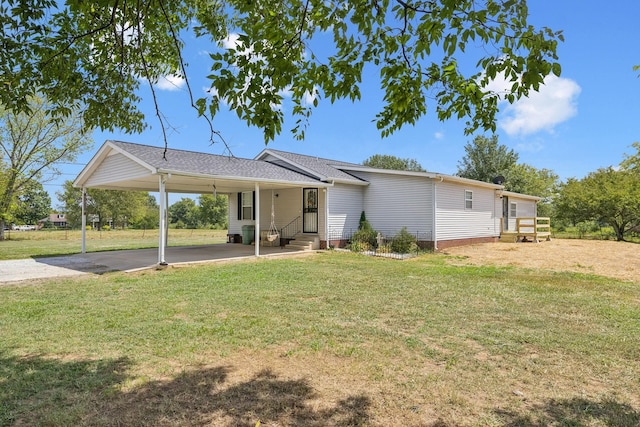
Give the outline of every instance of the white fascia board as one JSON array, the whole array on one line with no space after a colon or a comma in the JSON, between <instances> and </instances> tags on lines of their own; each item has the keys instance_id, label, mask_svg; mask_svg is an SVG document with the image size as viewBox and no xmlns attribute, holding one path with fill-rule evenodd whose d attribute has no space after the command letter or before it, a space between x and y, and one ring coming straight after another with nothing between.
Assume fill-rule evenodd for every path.
<instances>
[{"instance_id":1,"label":"white fascia board","mask_svg":"<svg viewBox=\"0 0 640 427\"><path fill-rule=\"evenodd\" d=\"M429 172L405 171L395 170L389 169L373 168L365 166L354 166L336 165L330 164L330 166L343 171L350 171L365 172L385 174L395 175L410 176L422 177L434 179L437 175Z\"/></svg>"},{"instance_id":2,"label":"white fascia board","mask_svg":"<svg viewBox=\"0 0 640 427\"><path fill-rule=\"evenodd\" d=\"M328 177L320 174L316 171L312 170L289 159L276 153L275 153L268 149L264 149L259 155L255 157L255 160L260 160L266 154L277 158L311 175L317 177L321 181L327 181Z\"/></svg>"},{"instance_id":3,"label":"white fascia board","mask_svg":"<svg viewBox=\"0 0 640 427\"><path fill-rule=\"evenodd\" d=\"M344 184L360 186L368 186L370 183L366 181L360 180L337 179L336 179L335 179L330 180L334 183Z\"/></svg>"},{"instance_id":4,"label":"white fascia board","mask_svg":"<svg viewBox=\"0 0 640 427\"><path fill-rule=\"evenodd\" d=\"M472 186L482 187L489 188L496 190L503 190L504 187L501 185L466 178L455 176L450 175L438 174L437 178L445 181L461 183Z\"/></svg>"},{"instance_id":5,"label":"white fascia board","mask_svg":"<svg viewBox=\"0 0 640 427\"><path fill-rule=\"evenodd\" d=\"M109 140L107 140L81 171L73 182L73 187L82 187L90 175L97 169L104 159L110 155L112 151L119 153L149 170L151 174L155 173L155 168L142 161L138 158L125 151L115 145Z\"/></svg>"},{"instance_id":6,"label":"white fascia board","mask_svg":"<svg viewBox=\"0 0 640 427\"><path fill-rule=\"evenodd\" d=\"M167 174L178 176L198 178L228 180L232 181L253 182L277 184L285 184L295 186L306 186L329 187L334 185L331 183L316 181L312 182L306 181L277 180L265 178L245 177L221 175L216 175L196 173L186 173L183 171L177 171L165 169L157 169L158 174Z\"/></svg>"},{"instance_id":7,"label":"white fascia board","mask_svg":"<svg viewBox=\"0 0 640 427\"><path fill-rule=\"evenodd\" d=\"M503 191L502 194L503 195L510 197L518 198L523 199L532 200L537 202L542 200L542 198L538 196L528 195L525 194L508 191Z\"/></svg>"}]
</instances>

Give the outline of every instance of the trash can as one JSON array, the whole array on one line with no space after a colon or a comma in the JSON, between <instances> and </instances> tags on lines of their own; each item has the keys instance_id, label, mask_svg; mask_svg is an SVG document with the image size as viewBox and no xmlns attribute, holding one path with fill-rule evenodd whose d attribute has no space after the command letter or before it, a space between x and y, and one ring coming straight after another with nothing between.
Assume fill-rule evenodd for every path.
<instances>
[{"instance_id":1,"label":"trash can","mask_svg":"<svg viewBox=\"0 0 640 427\"><path fill-rule=\"evenodd\" d=\"M247 245L251 244L251 242L255 240L255 226L253 225L243 225L242 228L242 237L243 241L241 242L245 245Z\"/></svg>"}]
</instances>

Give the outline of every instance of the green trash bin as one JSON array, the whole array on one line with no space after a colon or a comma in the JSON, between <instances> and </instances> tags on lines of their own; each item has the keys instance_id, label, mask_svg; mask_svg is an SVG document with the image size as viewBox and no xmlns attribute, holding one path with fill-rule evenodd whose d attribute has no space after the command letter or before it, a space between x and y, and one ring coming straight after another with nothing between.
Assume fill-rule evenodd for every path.
<instances>
[{"instance_id":1,"label":"green trash bin","mask_svg":"<svg viewBox=\"0 0 640 427\"><path fill-rule=\"evenodd\" d=\"M242 243L245 245L249 245L254 241L255 233L255 226L253 225L243 225L242 228Z\"/></svg>"}]
</instances>

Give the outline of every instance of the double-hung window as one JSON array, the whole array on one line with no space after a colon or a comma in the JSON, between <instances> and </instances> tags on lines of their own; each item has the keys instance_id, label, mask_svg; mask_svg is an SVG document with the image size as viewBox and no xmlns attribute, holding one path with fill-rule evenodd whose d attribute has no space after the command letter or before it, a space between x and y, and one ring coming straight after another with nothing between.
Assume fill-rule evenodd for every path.
<instances>
[{"instance_id":1,"label":"double-hung window","mask_svg":"<svg viewBox=\"0 0 640 427\"><path fill-rule=\"evenodd\" d=\"M465 190L465 209L471 210L472 208L473 210L473 191L467 190Z\"/></svg>"},{"instance_id":2,"label":"double-hung window","mask_svg":"<svg viewBox=\"0 0 640 427\"><path fill-rule=\"evenodd\" d=\"M253 220L253 191L246 191L244 192L238 193L239 200L238 207L238 220Z\"/></svg>"},{"instance_id":3,"label":"double-hung window","mask_svg":"<svg viewBox=\"0 0 640 427\"><path fill-rule=\"evenodd\" d=\"M510 205L510 217L513 218L517 218L517 203L513 202L511 202Z\"/></svg>"}]
</instances>

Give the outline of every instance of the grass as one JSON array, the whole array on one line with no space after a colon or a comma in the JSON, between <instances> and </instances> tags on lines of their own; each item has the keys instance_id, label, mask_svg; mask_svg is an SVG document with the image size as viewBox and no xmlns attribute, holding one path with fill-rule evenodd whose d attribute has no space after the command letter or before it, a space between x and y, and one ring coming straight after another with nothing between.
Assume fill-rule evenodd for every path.
<instances>
[{"instance_id":1,"label":"grass","mask_svg":"<svg viewBox=\"0 0 640 427\"><path fill-rule=\"evenodd\" d=\"M631 426L640 425L640 289L635 285L598 277L503 268L449 266L441 255L425 255L409 261L382 260L348 253L325 252L309 257L195 266L132 274L112 273L99 276L0 287L0 425L179 425L268 426L284 425L535 426Z\"/></svg>"},{"instance_id":2,"label":"grass","mask_svg":"<svg viewBox=\"0 0 640 427\"><path fill-rule=\"evenodd\" d=\"M7 240L0 242L0 260L15 259L21 259L35 257L73 254L81 252L81 230L40 230L38 231L5 231ZM136 230L87 231L86 250L91 252L125 249L137 249L158 247L158 230ZM168 246L175 246L221 243L226 241L226 230L190 229L170 229L168 235Z\"/></svg>"}]
</instances>

